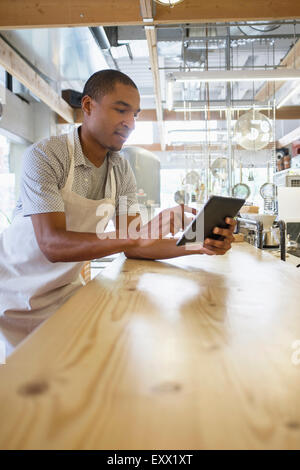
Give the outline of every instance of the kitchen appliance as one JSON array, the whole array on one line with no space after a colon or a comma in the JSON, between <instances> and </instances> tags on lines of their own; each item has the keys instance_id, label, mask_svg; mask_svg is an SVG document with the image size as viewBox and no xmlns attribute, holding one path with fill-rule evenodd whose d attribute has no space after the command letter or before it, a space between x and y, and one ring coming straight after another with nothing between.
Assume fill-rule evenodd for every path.
<instances>
[{"instance_id":1,"label":"kitchen appliance","mask_svg":"<svg viewBox=\"0 0 300 470\"><path fill-rule=\"evenodd\" d=\"M281 171L274 174L273 179L274 183L279 187L300 187L300 169L288 169Z\"/></svg>"},{"instance_id":2,"label":"kitchen appliance","mask_svg":"<svg viewBox=\"0 0 300 470\"><path fill-rule=\"evenodd\" d=\"M276 215L268 214L262 214L248 213L243 215L243 219L250 219L262 223L262 244L264 248L278 247L280 242L280 234L279 227L273 225L276 217Z\"/></svg>"},{"instance_id":3,"label":"kitchen appliance","mask_svg":"<svg viewBox=\"0 0 300 470\"><path fill-rule=\"evenodd\" d=\"M292 254L292 255L300 258L300 222L296 222L292 223L287 223L286 226L287 242L286 247L287 253Z\"/></svg>"},{"instance_id":4,"label":"kitchen appliance","mask_svg":"<svg viewBox=\"0 0 300 470\"><path fill-rule=\"evenodd\" d=\"M278 210L279 218L283 220L286 226L287 244L287 253L300 257L300 245L299 241L300 235L300 187L278 187Z\"/></svg>"},{"instance_id":5,"label":"kitchen appliance","mask_svg":"<svg viewBox=\"0 0 300 470\"><path fill-rule=\"evenodd\" d=\"M292 156L293 158L297 156L298 155L300 155L300 141L296 141L292 143Z\"/></svg>"}]
</instances>

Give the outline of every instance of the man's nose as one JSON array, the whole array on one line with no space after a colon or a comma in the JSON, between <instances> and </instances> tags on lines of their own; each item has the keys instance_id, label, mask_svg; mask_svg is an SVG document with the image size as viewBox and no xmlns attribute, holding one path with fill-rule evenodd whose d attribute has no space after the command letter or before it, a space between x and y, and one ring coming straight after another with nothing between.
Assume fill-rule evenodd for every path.
<instances>
[{"instance_id":1,"label":"man's nose","mask_svg":"<svg viewBox=\"0 0 300 470\"><path fill-rule=\"evenodd\" d=\"M126 118L123 122L123 123L126 127L132 131L135 129L135 118L133 114L132 116L130 116L126 117Z\"/></svg>"}]
</instances>

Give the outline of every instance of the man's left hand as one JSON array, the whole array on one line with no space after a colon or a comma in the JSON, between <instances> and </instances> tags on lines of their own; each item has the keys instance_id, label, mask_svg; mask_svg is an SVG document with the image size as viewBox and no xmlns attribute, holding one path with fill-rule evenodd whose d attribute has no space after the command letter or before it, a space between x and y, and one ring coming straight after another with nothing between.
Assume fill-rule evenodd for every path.
<instances>
[{"instance_id":1,"label":"man's left hand","mask_svg":"<svg viewBox=\"0 0 300 470\"><path fill-rule=\"evenodd\" d=\"M231 249L231 245L234 240L233 233L236 225L236 221L231 218L226 218L225 221L230 227L225 229L218 227L214 227L213 233L223 236L225 238L222 240L216 240L208 238L204 240L203 248L204 253L210 255L224 255L227 251Z\"/></svg>"}]
</instances>

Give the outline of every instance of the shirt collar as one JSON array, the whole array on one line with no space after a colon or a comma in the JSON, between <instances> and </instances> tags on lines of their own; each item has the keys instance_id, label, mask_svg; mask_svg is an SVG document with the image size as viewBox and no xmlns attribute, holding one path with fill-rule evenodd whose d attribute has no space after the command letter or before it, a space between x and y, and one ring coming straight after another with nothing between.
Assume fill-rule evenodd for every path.
<instances>
[{"instance_id":1,"label":"shirt collar","mask_svg":"<svg viewBox=\"0 0 300 470\"><path fill-rule=\"evenodd\" d=\"M80 139L78 133L78 131L79 127L76 128L75 137L74 159L74 162L75 166L80 166L82 165L86 167L93 168L93 166L84 155L82 149ZM119 152L108 151L108 163L114 167L117 163L120 157Z\"/></svg>"}]
</instances>

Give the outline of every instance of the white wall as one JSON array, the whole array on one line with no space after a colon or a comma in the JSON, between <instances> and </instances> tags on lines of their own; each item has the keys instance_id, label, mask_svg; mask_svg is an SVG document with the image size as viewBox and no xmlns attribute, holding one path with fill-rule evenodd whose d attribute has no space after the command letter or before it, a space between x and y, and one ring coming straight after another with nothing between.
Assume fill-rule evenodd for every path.
<instances>
[{"instance_id":1,"label":"white wall","mask_svg":"<svg viewBox=\"0 0 300 470\"><path fill-rule=\"evenodd\" d=\"M5 102L3 105L3 116L0 122L0 132L20 143L31 143L34 139L34 126L32 125L33 115L31 105L9 91L6 90Z\"/></svg>"},{"instance_id":2,"label":"white wall","mask_svg":"<svg viewBox=\"0 0 300 470\"><path fill-rule=\"evenodd\" d=\"M43 103L34 102L28 103L23 100L9 91L6 91L6 102L3 106L3 116L0 122L0 133L5 135L10 141L10 151L9 155L10 167L10 172L15 173L15 195L17 200L19 193L21 169L22 167L22 157L25 151L31 144L40 140L56 134L56 115Z\"/></svg>"}]
</instances>

